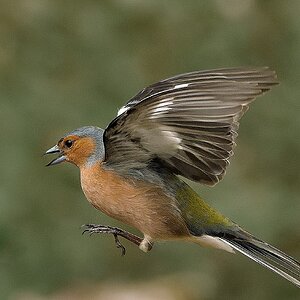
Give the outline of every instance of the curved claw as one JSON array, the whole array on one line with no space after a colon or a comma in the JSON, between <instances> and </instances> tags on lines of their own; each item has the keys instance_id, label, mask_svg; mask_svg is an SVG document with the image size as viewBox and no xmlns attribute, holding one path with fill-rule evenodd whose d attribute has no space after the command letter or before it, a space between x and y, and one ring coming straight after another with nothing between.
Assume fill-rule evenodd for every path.
<instances>
[{"instance_id":1,"label":"curved claw","mask_svg":"<svg viewBox=\"0 0 300 300\"><path fill-rule=\"evenodd\" d=\"M124 256L126 253L126 249L121 243L118 238L118 236L116 233L112 235L114 235L114 236L116 247L121 249L121 256Z\"/></svg>"}]
</instances>

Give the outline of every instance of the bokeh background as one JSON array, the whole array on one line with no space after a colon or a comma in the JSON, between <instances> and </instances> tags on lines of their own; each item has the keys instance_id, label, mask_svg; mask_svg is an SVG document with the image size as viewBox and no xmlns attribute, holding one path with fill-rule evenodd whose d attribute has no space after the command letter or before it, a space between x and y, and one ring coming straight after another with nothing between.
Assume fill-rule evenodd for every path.
<instances>
[{"instance_id":1,"label":"bokeh background","mask_svg":"<svg viewBox=\"0 0 300 300\"><path fill-rule=\"evenodd\" d=\"M299 120L300 106L300 1L217 0L211 1L155 1L119 0L110 1L6 0L0 1L0 154L0 298L17 300L46 299L166 299L299 299L299 291L289 283L240 255L231 255L217 250L203 249L196 245L172 242L159 244L147 255L125 241L127 255L122 258L111 236L81 236L80 224L92 222L127 227L95 211L86 201L80 189L78 169L67 164L52 168L45 168L48 158L42 157L42 153L51 146L66 132L84 125L106 126L123 103L146 85L175 74L201 69L249 65L271 67L277 71L281 85L256 101L241 122L237 148L225 179L212 189L194 184L195 189L215 207L253 233L295 257L300 259L300 172L300 124Z\"/></svg>"}]
</instances>

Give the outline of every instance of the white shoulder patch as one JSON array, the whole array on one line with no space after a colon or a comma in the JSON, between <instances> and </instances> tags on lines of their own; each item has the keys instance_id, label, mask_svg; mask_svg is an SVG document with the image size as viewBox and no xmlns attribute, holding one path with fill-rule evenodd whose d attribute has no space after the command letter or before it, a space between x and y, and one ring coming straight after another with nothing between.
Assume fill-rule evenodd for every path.
<instances>
[{"instance_id":1,"label":"white shoulder patch","mask_svg":"<svg viewBox=\"0 0 300 300\"><path fill-rule=\"evenodd\" d=\"M127 106L128 107L125 106L121 107L118 111L117 116L119 116L128 110L130 108Z\"/></svg>"}]
</instances>

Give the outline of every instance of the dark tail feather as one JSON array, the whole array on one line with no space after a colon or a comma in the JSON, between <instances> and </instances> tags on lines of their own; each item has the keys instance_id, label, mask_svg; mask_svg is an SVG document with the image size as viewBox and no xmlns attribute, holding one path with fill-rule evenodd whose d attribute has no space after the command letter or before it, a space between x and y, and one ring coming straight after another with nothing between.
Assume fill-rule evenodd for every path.
<instances>
[{"instance_id":1,"label":"dark tail feather","mask_svg":"<svg viewBox=\"0 0 300 300\"><path fill-rule=\"evenodd\" d=\"M297 286L300 289L300 263L293 258L272 246L245 233L245 238L230 236L221 237L220 239L224 242L229 245L236 250L250 258L256 262L273 271Z\"/></svg>"}]
</instances>

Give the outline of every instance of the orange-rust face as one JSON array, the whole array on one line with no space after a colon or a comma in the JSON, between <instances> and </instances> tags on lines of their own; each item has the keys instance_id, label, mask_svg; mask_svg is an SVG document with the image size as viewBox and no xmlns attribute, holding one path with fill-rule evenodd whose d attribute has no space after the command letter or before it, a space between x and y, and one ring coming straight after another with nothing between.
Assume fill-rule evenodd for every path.
<instances>
[{"instance_id":1,"label":"orange-rust face","mask_svg":"<svg viewBox=\"0 0 300 300\"><path fill-rule=\"evenodd\" d=\"M84 165L89 157L94 153L96 146L96 144L92 137L80 137L73 135L71 135L66 137L59 141L58 146L62 152L63 152L66 157L66 161L73 163L78 166L80 166Z\"/></svg>"},{"instance_id":2,"label":"orange-rust face","mask_svg":"<svg viewBox=\"0 0 300 300\"><path fill-rule=\"evenodd\" d=\"M79 167L84 166L88 159L94 153L96 148L96 144L95 140L91 137L86 136L82 137L74 135L69 135L59 140L58 144L47 151L46 154L54 153L58 153L61 155L49 163L48 165L54 165L66 161L73 163Z\"/></svg>"}]
</instances>

